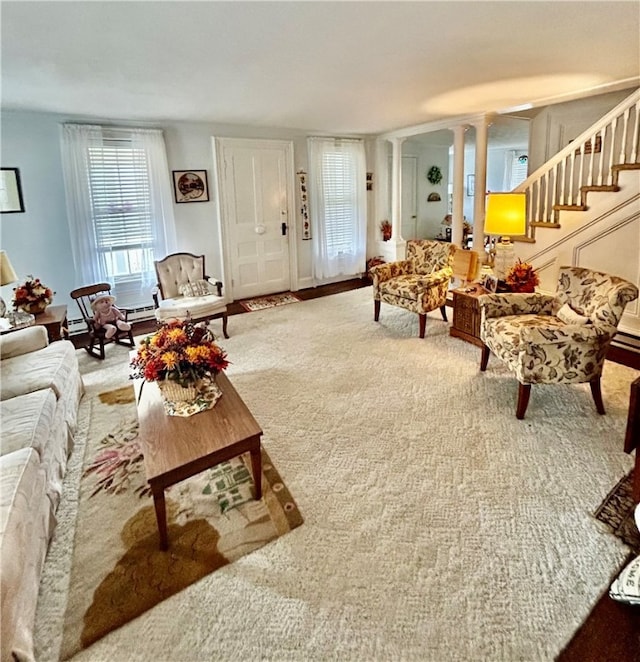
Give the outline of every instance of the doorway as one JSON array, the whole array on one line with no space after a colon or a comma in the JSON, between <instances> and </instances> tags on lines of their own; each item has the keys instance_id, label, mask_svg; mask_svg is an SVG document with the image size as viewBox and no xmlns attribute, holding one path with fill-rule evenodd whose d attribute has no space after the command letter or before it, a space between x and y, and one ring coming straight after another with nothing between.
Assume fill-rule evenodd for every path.
<instances>
[{"instance_id":1,"label":"doorway","mask_svg":"<svg viewBox=\"0 0 640 662\"><path fill-rule=\"evenodd\" d=\"M293 173L293 147L291 141L216 138L222 231L227 259L227 281L230 275L230 291L234 300L249 298L290 290L296 283L295 275L292 271L291 247L295 247L295 215Z\"/></svg>"}]
</instances>

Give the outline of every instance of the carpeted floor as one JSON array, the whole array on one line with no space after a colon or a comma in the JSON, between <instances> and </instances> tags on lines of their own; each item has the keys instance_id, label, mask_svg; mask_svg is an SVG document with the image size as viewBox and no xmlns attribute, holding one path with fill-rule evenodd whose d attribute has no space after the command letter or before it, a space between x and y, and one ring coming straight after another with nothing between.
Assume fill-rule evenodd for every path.
<instances>
[{"instance_id":1,"label":"carpeted floor","mask_svg":"<svg viewBox=\"0 0 640 662\"><path fill-rule=\"evenodd\" d=\"M628 555L628 548L592 516L613 485L631 469L632 458L622 452L630 384L639 372L607 362L602 384L607 416L596 414L588 386L534 386L525 421L515 419L516 381L493 357L485 374L479 373L479 348L448 336L449 326L435 314L428 316L426 339L419 340L417 316L383 305L380 324L374 323L370 289L364 288L290 306L282 306L235 317L231 338L222 341L232 363L227 374L265 431L263 443L305 516L304 526L202 579L76 655L73 660L390 660L551 660L564 648ZM44 570L35 641L39 662L57 659L60 645L84 438L101 432L90 419L88 402L100 392L126 385L128 350L110 345L105 365L79 352L89 394L80 411L81 431L65 484L59 527Z\"/></svg>"}]
</instances>

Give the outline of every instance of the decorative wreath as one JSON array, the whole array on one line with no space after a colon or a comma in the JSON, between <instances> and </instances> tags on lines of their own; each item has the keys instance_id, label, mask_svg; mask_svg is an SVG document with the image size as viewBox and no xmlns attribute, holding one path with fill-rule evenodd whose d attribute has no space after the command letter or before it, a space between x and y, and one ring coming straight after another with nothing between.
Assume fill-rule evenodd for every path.
<instances>
[{"instance_id":1,"label":"decorative wreath","mask_svg":"<svg viewBox=\"0 0 640 662\"><path fill-rule=\"evenodd\" d=\"M440 184L443 178L440 168L437 166L432 166L427 173L427 178L430 183L434 185Z\"/></svg>"}]
</instances>

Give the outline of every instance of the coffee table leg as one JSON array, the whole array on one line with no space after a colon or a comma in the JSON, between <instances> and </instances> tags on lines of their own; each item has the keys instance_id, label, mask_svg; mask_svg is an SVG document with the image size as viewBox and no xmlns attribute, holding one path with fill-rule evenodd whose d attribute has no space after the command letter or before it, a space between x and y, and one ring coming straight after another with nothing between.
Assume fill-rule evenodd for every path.
<instances>
[{"instance_id":1,"label":"coffee table leg","mask_svg":"<svg viewBox=\"0 0 640 662\"><path fill-rule=\"evenodd\" d=\"M257 449L250 450L253 478L254 476L255 492L255 496L256 500L260 500L262 496L262 472L261 457L260 442L258 441Z\"/></svg>"},{"instance_id":2,"label":"coffee table leg","mask_svg":"<svg viewBox=\"0 0 640 662\"><path fill-rule=\"evenodd\" d=\"M164 488L152 488L155 510L160 540L160 549L165 552L168 548L168 538L166 516L166 509L164 492Z\"/></svg>"}]
</instances>

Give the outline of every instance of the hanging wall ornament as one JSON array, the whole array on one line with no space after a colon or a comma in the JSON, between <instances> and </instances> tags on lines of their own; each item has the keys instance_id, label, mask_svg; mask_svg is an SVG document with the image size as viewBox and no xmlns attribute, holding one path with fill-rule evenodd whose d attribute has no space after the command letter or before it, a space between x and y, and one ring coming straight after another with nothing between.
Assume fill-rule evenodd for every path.
<instances>
[{"instance_id":1,"label":"hanging wall ornament","mask_svg":"<svg viewBox=\"0 0 640 662\"><path fill-rule=\"evenodd\" d=\"M301 170L296 173L298 178L300 193L300 210L302 221L302 240L311 240L311 229L308 211L308 197L306 171Z\"/></svg>"},{"instance_id":2,"label":"hanging wall ornament","mask_svg":"<svg viewBox=\"0 0 640 662\"><path fill-rule=\"evenodd\" d=\"M426 176L429 182L434 185L437 185L441 183L443 178L441 170L438 166L432 166L428 171Z\"/></svg>"}]
</instances>

